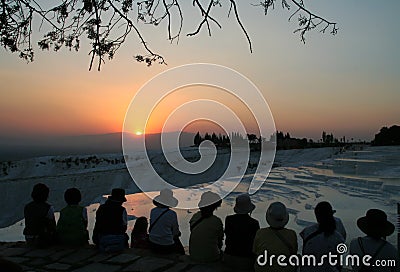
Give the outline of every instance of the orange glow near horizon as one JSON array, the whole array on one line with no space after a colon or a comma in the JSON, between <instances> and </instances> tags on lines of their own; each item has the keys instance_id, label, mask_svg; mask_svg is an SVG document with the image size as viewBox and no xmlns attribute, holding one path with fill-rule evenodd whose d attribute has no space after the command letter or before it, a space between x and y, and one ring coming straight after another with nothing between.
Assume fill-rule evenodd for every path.
<instances>
[{"instance_id":1,"label":"orange glow near horizon","mask_svg":"<svg viewBox=\"0 0 400 272\"><path fill-rule=\"evenodd\" d=\"M175 109L188 102L205 99L209 99L220 103L225 107L233 111L236 116L241 120L247 131L254 133L259 134L256 122L250 111L242 102L232 95L226 92L216 88L203 86L191 86L177 90L166 97L159 103L151 114L146 124L145 133L150 134L164 132L171 132L180 131L183 129L188 132L206 131L220 133L224 131L220 128L225 126L229 133L239 130L233 126L229 116L221 117L225 120L223 124L216 124L221 127L217 126L208 121L195 121L194 123L186 124L186 127L181 127L185 125L182 121L189 116L196 116L195 112L201 112L207 110L191 104L185 106L183 112L174 116L174 122L172 126L163 131L163 127L167 120L173 113Z\"/></svg>"},{"instance_id":2,"label":"orange glow near horizon","mask_svg":"<svg viewBox=\"0 0 400 272\"><path fill-rule=\"evenodd\" d=\"M43 78L32 78L28 93L26 83L18 78L26 76L16 74L12 75L0 73L0 80L7 86L13 86L9 91L1 93L0 122L2 131L11 135L55 135L82 135L114 133L121 132L126 110L134 94L131 90L139 89L128 84L116 84L112 82L102 82L101 74L89 74L88 77L96 77L95 85L91 81L80 78L69 81L63 81L62 85L58 84L57 80L61 81L61 78L44 80ZM48 86L56 86L52 88Z\"/></svg>"}]
</instances>

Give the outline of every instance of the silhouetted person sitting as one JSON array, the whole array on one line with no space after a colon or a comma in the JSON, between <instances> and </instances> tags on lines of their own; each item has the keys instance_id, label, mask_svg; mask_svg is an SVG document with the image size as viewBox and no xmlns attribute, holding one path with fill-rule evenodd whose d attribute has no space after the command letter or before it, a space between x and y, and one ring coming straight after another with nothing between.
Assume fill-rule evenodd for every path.
<instances>
[{"instance_id":1,"label":"silhouetted person sitting","mask_svg":"<svg viewBox=\"0 0 400 272\"><path fill-rule=\"evenodd\" d=\"M334 218L336 226L336 231L337 231L341 234L345 241L347 234L345 228L340 218L334 216L333 218ZM319 223L315 223L308 227L303 231L307 232L304 234L307 235L316 231L318 231L319 225ZM337 211L333 210L333 214L334 213ZM330 205L329 202L328 204ZM325 205L324 203L323 205Z\"/></svg>"},{"instance_id":2,"label":"silhouetted person sitting","mask_svg":"<svg viewBox=\"0 0 400 272\"><path fill-rule=\"evenodd\" d=\"M58 241L62 244L72 246L79 246L83 245L88 244L89 235L87 229L88 220L86 208L79 205L79 203L81 200L81 195L80 191L76 188L70 188L65 191L64 196L67 206L63 208L60 212L60 217L57 223L57 235Z\"/></svg>"},{"instance_id":3,"label":"silhouetted person sitting","mask_svg":"<svg viewBox=\"0 0 400 272\"><path fill-rule=\"evenodd\" d=\"M131 236L131 247L134 248L140 248L145 249L149 248L149 235L147 230L148 228L148 222L146 217L141 217L137 218L132 231Z\"/></svg>"},{"instance_id":4,"label":"silhouetted person sitting","mask_svg":"<svg viewBox=\"0 0 400 272\"><path fill-rule=\"evenodd\" d=\"M297 269L289 264L286 266L279 266L275 258L271 266L269 260L265 260L265 256L269 256L276 255L274 256L282 255L286 256L286 263L290 255L294 255L297 254L298 246L296 233L293 230L285 228L289 220L289 215L286 206L280 202L275 202L270 204L266 212L266 219L269 227L258 230L255 237L253 247L253 252L255 253L260 264L256 261L254 266L256 271L275 271L279 272L287 271L287 272L296 270Z\"/></svg>"},{"instance_id":5,"label":"silhouetted person sitting","mask_svg":"<svg viewBox=\"0 0 400 272\"><path fill-rule=\"evenodd\" d=\"M185 254L182 244L179 238L181 234L178 223L176 212L170 209L177 206L178 200L173 195L172 190L168 189L161 190L159 195L154 198L153 203L156 207L151 210L150 216L149 239L150 247L153 252L160 254L167 254L176 253L181 255Z\"/></svg>"},{"instance_id":6,"label":"silhouetted person sitting","mask_svg":"<svg viewBox=\"0 0 400 272\"><path fill-rule=\"evenodd\" d=\"M220 218L212 214L217 208L221 206L222 201L218 194L211 192L206 192L202 194L200 202L198 204L200 211L194 214L190 220L190 231L189 247L190 257L193 261L201 263L214 262L222 259L222 244L224 235L223 228L223 224Z\"/></svg>"},{"instance_id":7,"label":"silhouetted person sitting","mask_svg":"<svg viewBox=\"0 0 400 272\"><path fill-rule=\"evenodd\" d=\"M324 201L317 204L314 211L318 224L317 230L312 226L304 229L300 234L303 240L303 255L311 255L315 256L317 260L321 260L322 255L328 255L330 251L333 254L338 254L337 249L337 245L345 242L343 235L338 231L335 219L333 215L335 212L330 204L330 203ZM323 271L340 271L341 269L340 265L332 266L329 263L326 257L322 265L315 266L313 265L301 267L301 271L310 271L314 272Z\"/></svg>"},{"instance_id":8,"label":"silhouetted person sitting","mask_svg":"<svg viewBox=\"0 0 400 272\"><path fill-rule=\"evenodd\" d=\"M33 201L26 205L24 209L25 225L23 233L28 245L33 246L43 247L48 246L54 243L55 238L56 224L54 214L54 209L47 201L49 194L49 188L45 184L39 183L33 187L31 195Z\"/></svg>"},{"instance_id":9,"label":"silhouetted person sitting","mask_svg":"<svg viewBox=\"0 0 400 272\"><path fill-rule=\"evenodd\" d=\"M120 188L114 188L111 193L106 202L99 207L96 213L96 220L93 232L93 241L102 252L111 252L120 251L129 246L128 243L129 238L126 233L127 227L127 214L126 209L121 205L128 200L125 197L125 190Z\"/></svg>"},{"instance_id":10,"label":"silhouetted person sitting","mask_svg":"<svg viewBox=\"0 0 400 272\"><path fill-rule=\"evenodd\" d=\"M224 254L224 263L235 270L252 270L255 262L255 255L252 250L253 248L253 244L256 233L260 228L258 221L250 216L251 212L255 209L255 205L251 201L249 194L241 194L236 199L234 210L235 214L226 217L225 222L225 234L226 238L225 243L226 246Z\"/></svg>"},{"instance_id":11,"label":"silhouetted person sitting","mask_svg":"<svg viewBox=\"0 0 400 272\"><path fill-rule=\"evenodd\" d=\"M357 238L351 241L350 248L350 254L359 256L360 261L359 265L353 265L353 271L360 271L383 272L400 271L400 263L399 254L396 248L391 244L385 240L386 236L390 236L395 230L395 226L387 220L387 216L384 211L377 209L371 209L367 211L366 216L362 217L357 220L357 225L361 231L365 233L367 236ZM378 259L382 264L381 260L394 260L396 265L394 266L373 266ZM369 267L362 263L362 258L366 255L370 255L372 258L368 261Z\"/></svg>"}]
</instances>

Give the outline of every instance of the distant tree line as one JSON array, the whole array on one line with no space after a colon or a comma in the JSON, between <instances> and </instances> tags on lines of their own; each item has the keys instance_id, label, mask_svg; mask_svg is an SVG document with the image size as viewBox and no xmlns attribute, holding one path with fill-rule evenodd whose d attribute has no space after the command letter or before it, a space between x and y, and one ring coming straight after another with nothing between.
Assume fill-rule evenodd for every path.
<instances>
[{"instance_id":1,"label":"distant tree line","mask_svg":"<svg viewBox=\"0 0 400 272\"><path fill-rule=\"evenodd\" d=\"M314 140L305 138L292 138L288 132L284 133L281 131L277 131L271 136L269 141L274 141L276 138L276 149L293 149L312 148L319 147L342 146L348 144L348 139L347 142L345 136L339 139L334 137L333 133L322 132L322 138L316 142ZM256 135L257 134L248 134L245 136L237 132L234 132L229 136L213 133L205 133L203 137L198 131L194 138L194 145L199 146L203 141L207 140L212 142L218 147L230 147L232 143L240 145L249 144L251 150L260 150L261 146L261 143L266 143L266 139Z\"/></svg>"},{"instance_id":2,"label":"distant tree line","mask_svg":"<svg viewBox=\"0 0 400 272\"><path fill-rule=\"evenodd\" d=\"M375 137L371 144L376 146L393 145L400 145L400 126L396 125L394 125L389 128L385 126L381 128L379 133L375 135Z\"/></svg>"},{"instance_id":3,"label":"distant tree line","mask_svg":"<svg viewBox=\"0 0 400 272\"><path fill-rule=\"evenodd\" d=\"M348 139L346 142L346 137L344 136L339 139L334 137L333 133L328 133L323 130L321 137L317 142L312 139L302 138L295 138L291 137L289 133L284 133L281 131L276 131L276 145L277 149L298 149L307 148L328 147L343 146L348 144Z\"/></svg>"},{"instance_id":4,"label":"distant tree line","mask_svg":"<svg viewBox=\"0 0 400 272\"><path fill-rule=\"evenodd\" d=\"M194 137L194 144L195 146L199 146L203 141L210 141L214 143L217 146L223 147L230 146L232 140L232 143L239 143L243 142L244 143L246 142L246 138L238 132L232 132L230 136L224 135L223 136L220 132L218 135L214 132L210 134L207 131L204 135L204 138L200 133L198 131ZM252 141L253 140L253 136L251 136ZM253 135L256 137L254 134Z\"/></svg>"},{"instance_id":5,"label":"distant tree line","mask_svg":"<svg viewBox=\"0 0 400 272\"><path fill-rule=\"evenodd\" d=\"M230 136L219 134L214 133L210 133L206 132L203 137L198 131L194 138L194 145L199 146L202 142L207 140L212 142L218 147L229 147L233 144L241 145L250 144L251 148L256 148L256 146L260 146L261 142L266 140L265 139L254 134L248 134L245 136L238 132L232 132Z\"/></svg>"}]
</instances>

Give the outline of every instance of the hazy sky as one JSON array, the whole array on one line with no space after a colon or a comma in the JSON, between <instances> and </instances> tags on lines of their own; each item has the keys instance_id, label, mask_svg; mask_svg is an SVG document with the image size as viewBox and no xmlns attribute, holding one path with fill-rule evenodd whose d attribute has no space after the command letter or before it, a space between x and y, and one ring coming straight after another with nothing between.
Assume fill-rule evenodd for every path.
<instances>
[{"instance_id":1,"label":"hazy sky","mask_svg":"<svg viewBox=\"0 0 400 272\"><path fill-rule=\"evenodd\" d=\"M78 53L63 50L57 53L36 51L35 61L29 64L2 49L0 53L0 136L14 137L18 136L95 134L121 131L125 113L131 100L140 87L155 75L170 68L195 62L209 62L233 68L247 77L259 88L269 104L278 130L289 131L292 136L319 139L323 130L332 132L335 136L371 140L381 127L400 123L400 51L399 18L400 1L394 0L377 1L367 0L339 0L335 1L321 0L308 6L318 14L338 23L339 31L336 36L316 32L309 34L305 46L301 43L298 35L292 33L296 26L295 22L288 22L289 13L278 6L266 17L261 9L250 5L250 1L238 1L242 20L252 39L254 52L250 53L245 38L233 18L226 18L228 6L222 7L214 16L221 18L222 31L212 24L212 37L208 37L205 29L198 36L186 38L185 34L197 28L193 20L199 13L188 5L184 7L186 12L183 34L178 45L168 43L165 24L155 28L151 26L141 26L144 36L153 50L162 53L169 65L156 65L149 68L134 61L133 55L143 52L136 37L132 34L129 41L120 50L112 61L103 65L101 72L88 71L89 58L87 45L83 45ZM158 130L154 125L152 132Z\"/></svg>"}]
</instances>

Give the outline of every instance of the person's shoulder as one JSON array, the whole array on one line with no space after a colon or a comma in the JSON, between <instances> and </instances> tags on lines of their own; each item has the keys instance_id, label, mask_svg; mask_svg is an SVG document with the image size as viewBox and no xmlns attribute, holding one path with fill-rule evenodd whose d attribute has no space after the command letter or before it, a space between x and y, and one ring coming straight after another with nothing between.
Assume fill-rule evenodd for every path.
<instances>
[{"instance_id":1,"label":"person's shoulder","mask_svg":"<svg viewBox=\"0 0 400 272\"><path fill-rule=\"evenodd\" d=\"M258 220L254 218L249 216L250 219L249 220L252 224L259 227L259 221Z\"/></svg>"},{"instance_id":2,"label":"person's shoulder","mask_svg":"<svg viewBox=\"0 0 400 272\"><path fill-rule=\"evenodd\" d=\"M174 215L177 215L176 211L172 210L174 209L169 209L169 211L167 213Z\"/></svg>"},{"instance_id":3,"label":"person's shoulder","mask_svg":"<svg viewBox=\"0 0 400 272\"><path fill-rule=\"evenodd\" d=\"M306 227L300 232L300 236L304 239L308 237L309 235L318 230L318 225L317 223L313 223L312 225Z\"/></svg>"},{"instance_id":4,"label":"person's shoulder","mask_svg":"<svg viewBox=\"0 0 400 272\"><path fill-rule=\"evenodd\" d=\"M353 253L358 250L358 239L360 238L355 238L351 240L350 243L350 253Z\"/></svg>"},{"instance_id":5,"label":"person's shoulder","mask_svg":"<svg viewBox=\"0 0 400 272\"><path fill-rule=\"evenodd\" d=\"M342 223L342 220L338 217L334 217L335 221L341 223Z\"/></svg>"},{"instance_id":6,"label":"person's shoulder","mask_svg":"<svg viewBox=\"0 0 400 272\"><path fill-rule=\"evenodd\" d=\"M337 227L345 230L344 224L343 223L341 219L337 217L334 217L336 224Z\"/></svg>"},{"instance_id":7,"label":"person's shoulder","mask_svg":"<svg viewBox=\"0 0 400 272\"><path fill-rule=\"evenodd\" d=\"M152 215L156 214L161 213L161 208L156 206L157 207L152 208L150 211L151 215Z\"/></svg>"},{"instance_id":8,"label":"person's shoulder","mask_svg":"<svg viewBox=\"0 0 400 272\"><path fill-rule=\"evenodd\" d=\"M174 210L170 209L168 209L168 210L163 217L165 216L165 218L169 218L167 219L175 221L177 220L177 214Z\"/></svg>"},{"instance_id":9,"label":"person's shoulder","mask_svg":"<svg viewBox=\"0 0 400 272\"><path fill-rule=\"evenodd\" d=\"M335 233L338 239L342 241L343 243L346 239L343 235L343 233L337 230L336 229Z\"/></svg>"},{"instance_id":10,"label":"person's shoulder","mask_svg":"<svg viewBox=\"0 0 400 272\"><path fill-rule=\"evenodd\" d=\"M211 216L207 218L206 217L206 221L210 222L210 224L218 225L219 226L223 226L223 222L222 222L221 218L215 215L213 215Z\"/></svg>"},{"instance_id":11,"label":"person's shoulder","mask_svg":"<svg viewBox=\"0 0 400 272\"><path fill-rule=\"evenodd\" d=\"M317 229L318 229L318 223L312 223L312 224L304 228L302 232L312 232Z\"/></svg>"},{"instance_id":12,"label":"person's shoulder","mask_svg":"<svg viewBox=\"0 0 400 272\"><path fill-rule=\"evenodd\" d=\"M271 228L269 227L264 227L266 228L261 228L257 230L255 238L256 240L260 240L265 241L263 240L268 240L272 237L274 237L277 235L273 233Z\"/></svg>"},{"instance_id":13,"label":"person's shoulder","mask_svg":"<svg viewBox=\"0 0 400 272\"><path fill-rule=\"evenodd\" d=\"M236 225L236 223L235 216L233 215L229 215L225 217L225 228L229 228L228 229Z\"/></svg>"},{"instance_id":14,"label":"person's shoulder","mask_svg":"<svg viewBox=\"0 0 400 272\"><path fill-rule=\"evenodd\" d=\"M358 244L358 239L361 237L356 237L358 238L355 238L350 241L350 245L353 245Z\"/></svg>"},{"instance_id":15,"label":"person's shoulder","mask_svg":"<svg viewBox=\"0 0 400 272\"><path fill-rule=\"evenodd\" d=\"M264 227L266 228L261 228L257 231L257 235L267 235L273 231L268 227Z\"/></svg>"},{"instance_id":16,"label":"person's shoulder","mask_svg":"<svg viewBox=\"0 0 400 272\"><path fill-rule=\"evenodd\" d=\"M363 246L364 247L368 247L368 249L371 245L371 243L373 244L377 243L372 240L366 236L364 237L358 237L351 240L350 245L350 253L357 254L362 254L362 249L361 251L360 242Z\"/></svg>"},{"instance_id":17,"label":"person's shoulder","mask_svg":"<svg viewBox=\"0 0 400 272\"><path fill-rule=\"evenodd\" d=\"M292 229L284 228L283 230L286 234L290 235L297 236L296 232Z\"/></svg>"},{"instance_id":18,"label":"person's shoulder","mask_svg":"<svg viewBox=\"0 0 400 272\"><path fill-rule=\"evenodd\" d=\"M240 223L244 222L247 218L244 216L240 214L233 214L226 216L225 221L227 223L237 224ZM215 216L214 214L213 216Z\"/></svg>"},{"instance_id":19,"label":"person's shoulder","mask_svg":"<svg viewBox=\"0 0 400 272\"><path fill-rule=\"evenodd\" d=\"M334 217L336 225L336 226L339 231L346 232L345 228L341 219L337 217Z\"/></svg>"},{"instance_id":20,"label":"person's shoulder","mask_svg":"<svg viewBox=\"0 0 400 272\"><path fill-rule=\"evenodd\" d=\"M104 208L105 210L106 208L105 204L106 206L105 202L104 204L100 204L100 205L97 209L96 213L100 213L103 212Z\"/></svg>"},{"instance_id":21,"label":"person's shoulder","mask_svg":"<svg viewBox=\"0 0 400 272\"><path fill-rule=\"evenodd\" d=\"M27 203L24 207L24 213L25 215L29 215L30 214L32 210L33 205L32 203L34 202L31 202Z\"/></svg>"},{"instance_id":22,"label":"person's shoulder","mask_svg":"<svg viewBox=\"0 0 400 272\"><path fill-rule=\"evenodd\" d=\"M222 224L222 222L221 218L213 214L210 218L215 221L217 222L221 222Z\"/></svg>"},{"instance_id":23,"label":"person's shoulder","mask_svg":"<svg viewBox=\"0 0 400 272\"><path fill-rule=\"evenodd\" d=\"M383 239L375 239L368 236L366 236L362 238L361 237L363 244L369 245L367 244L374 245L375 245L375 247L382 245L383 242L385 244L382 249L382 253L384 253L384 255L389 255L392 253L396 255L398 255L398 251L396 247L389 242Z\"/></svg>"},{"instance_id":24,"label":"person's shoulder","mask_svg":"<svg viewBox=\"0 0 400 272\"><path fill-rule=\"evenodd\" d=\"M397 258L398 259L399 257L397 248L392 244L391 243L386 241L386 244L384 248L383 247L383 252L385 256L389 256L390 255Z\"/></svg>"},{"instance_id":25,"label":"person's shoulder","mask_svg":"<svg viewBox=\"0 0 400 272\"><path fill-rule=\"evenodd\" d=\"M189 223L191 223L198 220L201 216L201 212L197 211L199 212L197 212L194 214L193 215L190 220Z\"/></svg>"},{"instance_id":26,"label":"person's shoulder","mask_svg":"<svg viewBox=\"0 0 400 272\"><path fill-rule=\"evenodd\" d=\"M239 214L232 218L233 219L234 217L234 224L243 225L247 226L250 228L254 228L258 229L260 228L258 220L251 217L250 215L246 214Z\"/></svg>"},{"instance_id":27,"label":"person's shoulder","mask_svg":"<svg viewBox=\"0 0 400 272\"><path fill-rule=\"evenodd\" d=\"M28 203L24 206L26 207L24 208L32 206L33 204L34 206L34 201L32 201Z\"/></svg>"}]
</instances>

